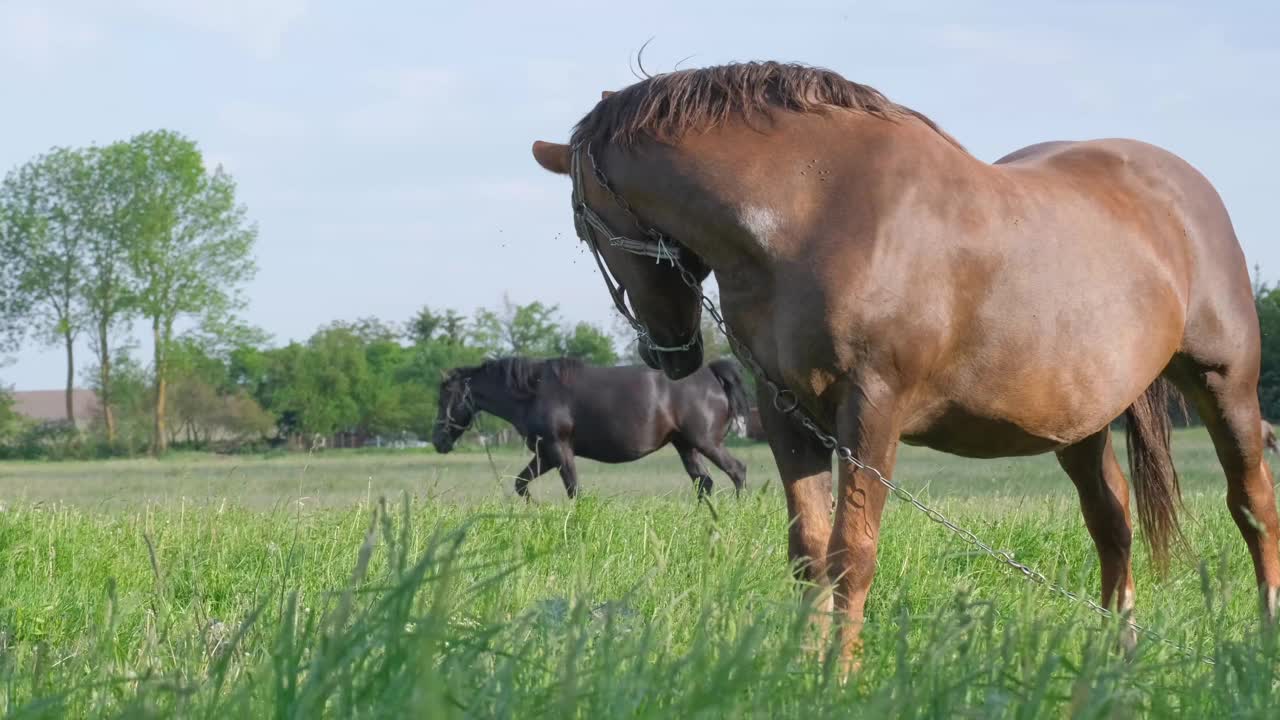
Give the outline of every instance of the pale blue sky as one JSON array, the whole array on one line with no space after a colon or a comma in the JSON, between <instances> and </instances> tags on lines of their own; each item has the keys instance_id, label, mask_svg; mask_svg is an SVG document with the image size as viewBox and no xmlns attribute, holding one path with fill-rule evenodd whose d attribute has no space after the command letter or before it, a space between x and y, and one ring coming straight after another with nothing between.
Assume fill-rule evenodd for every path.
<instances>
[{"instance_id":1,"label":"pale blue sky","mask_svg":"<svg viewBox=\"0 0 1280 720\"><path fill-rule=\"evenodd\" d=\"M100 144L161 126L187 133L238 179L242 200L260 226L258 278L250 285L247 318L282 341L305 338L325 321L371 315L403 321L424 303L463 310L499 304L504 290L515 300L558 302L567 317L611 324L611 305L572 231L566 182L539 169L529 156L532 139L562 140L604 90L634 81L627 61L647 38L656 37L644 56L649 71L732 60L777 59L825 65L929 115L987 161L1039 140L1129 136L1166 146L1200 167L1223 193L1248 256L1272 277L1280 276L1276 219L1280 110L1280 2L960 2L956 1L830 2L330 2L318 0L0 0L0 168L5 171L54 145ZM58 388L64 375L60 352L27 349L0 376L20 389Z\"/></svg>"}]
</instances>

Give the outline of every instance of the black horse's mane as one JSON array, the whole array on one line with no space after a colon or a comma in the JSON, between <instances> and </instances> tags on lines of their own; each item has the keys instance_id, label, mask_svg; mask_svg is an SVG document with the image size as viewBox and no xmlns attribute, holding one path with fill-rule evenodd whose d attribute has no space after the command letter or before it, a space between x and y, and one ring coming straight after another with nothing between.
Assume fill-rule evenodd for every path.
<instances>
[{"instance_id":1,"label":"black horse's mane","mask_svg":"<svg viewBox=\"0 0 1280 720\"><path fill-rule=\"evenodd\" d=\"M535 359L517 356L506 356L487 360L480 365L473 368L469 368L467 374L472 377L482 375L494 381L515 395L527 397L536 394L541 383L548 375L563 383L571 382L576 372L586 365L578 358L564 357L544 359Z\"/></svg>"}]
</instances>

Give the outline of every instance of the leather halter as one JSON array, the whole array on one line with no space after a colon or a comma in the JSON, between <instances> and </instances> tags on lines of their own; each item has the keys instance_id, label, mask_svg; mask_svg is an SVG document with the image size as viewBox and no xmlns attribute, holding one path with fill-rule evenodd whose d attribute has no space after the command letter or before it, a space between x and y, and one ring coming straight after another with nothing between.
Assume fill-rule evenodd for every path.
<instances>
[{"instance_id":1,"label":"leather halter","mask_svg":"<svg viewBox=\"0 0 1280 720\"><path fill-rule=\"evenodd\" d=\"M575 227L578 236L590 249L617 310L637 332L640 340L646 343L652 351L668 353L682 352L697 346L701 339L700 330L696 330L691 338L680 346L663 346L656 343L645 325L632 313L625 300L625 288L615 281L600 253L599 238L604 236L611 246L631 254L655 259L655 263L666 261L676 267L681 258L682 248L658 230L641 226L630 206L609 186L592 153L589 144L579 143L571 148L570 174L572 185L572 199ZM609 193L620 208L630 216L645 234L645 239L635 239L615 232L603 218L587 205L585 197L585 174L582 160L584 153L590 162L596 182Z\"/></svg>"}]
</instances>

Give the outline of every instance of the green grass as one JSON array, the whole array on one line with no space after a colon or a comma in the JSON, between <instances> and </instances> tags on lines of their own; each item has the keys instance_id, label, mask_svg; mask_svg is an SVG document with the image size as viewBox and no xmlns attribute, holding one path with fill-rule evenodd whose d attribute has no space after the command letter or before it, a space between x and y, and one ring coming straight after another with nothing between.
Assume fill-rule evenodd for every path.
<instances>
[{"instance_id":1,"label":"green grass","mask_svg":"<svg viewBox=\"0 0 1280 720\"><path fill-rule=\"evenodd\" d=\"M716 496L713 511L695 503L673 452L623 467L580 463L585 496L569 504L554 473L535 482L536 505L512 501L508 481L497 481L485 455L349 454L265 459L183 458L86 464L0 464L0 711L16 717L836 717L1276 717L1280 690L1280 652L1275 635L1259 624L1249 556L1226 512L1220 473L1204 434L1188 430L1175 440L1187 498L1186 529L1195 553L1157 580L1142 556L1136 560L1139 618L1218 662L1213 666L1145 640L1130 663L1112 653L1116 629L978 556L908 505L890 503L868 615L863 669L842 686L831 653L811 648L786 562L784 503L766 449L736 448L750 466L749 493ZM1092 597L1098 584L1096 561L1067 480L1050 457L976 463L904 448L896 477L994 545ZM521 467L524 455L506 451L494 457L501 473Z\"/></svg>"}]
</instances>

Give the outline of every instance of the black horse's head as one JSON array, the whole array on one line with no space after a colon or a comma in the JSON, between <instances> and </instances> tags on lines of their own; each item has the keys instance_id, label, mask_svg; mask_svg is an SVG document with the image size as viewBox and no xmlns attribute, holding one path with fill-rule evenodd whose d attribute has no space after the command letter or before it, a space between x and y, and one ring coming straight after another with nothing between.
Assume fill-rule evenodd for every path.
<instances>
[{"instance_id":1,"label":"black horse's head","mask_svg":"<svg viewBox=\"0 0 1280 720\"><path fill-rule=\"evenodd\" d=\"M458 439L473 423L477 412L471 391L469 375L463 370L453 370L444 376L439 388L438 410L432 440L433 447L440 453L447 453L451 451Z\"/></svg>"}]
</instances>

